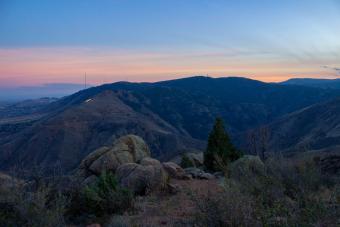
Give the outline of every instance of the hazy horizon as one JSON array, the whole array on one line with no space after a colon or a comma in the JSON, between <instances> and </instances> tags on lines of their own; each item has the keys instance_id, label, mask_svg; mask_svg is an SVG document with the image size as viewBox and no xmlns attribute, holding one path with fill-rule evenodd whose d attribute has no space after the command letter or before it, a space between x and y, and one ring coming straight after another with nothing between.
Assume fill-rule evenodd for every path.
<instances>
[{"instance_id":1,"label":"hazy horizon","mask_svg":"<svg viewBox=\"0 0 340 227\"><path fill-rule=\"evenodd\" d=\"M35 99L48 97L53 98L60 98L65 96L70 95L84 89L109 83L96 84L85 84L85 80L83 83L52 83L40 84L28 86L0 86L0 101L18 101L30 99ZM299 78L293 77L286 80L272 83L280 83L288 81L294 79L300 79L304 80L309 79L316 80L316 78L311 78L303 77ZM109 82L111 83L123 82L140 83L146 83L149 81L133 81L122 80L118 81ZM247 77L234 76L230 76L214 77L208 76L214 78L231 78L229 77L238 78L252 79ZM208 75L191 75L193 76L173 78L176 79L182 79L194 77L206 76ZM320 80L330 81L340 79L340 78L332 79L322 79ZM150 82L150 83L155 82L166 81L164 80L159 80ZM265 83L269 83L268 82L257 80ZM165 79L168 80L174 80L172 79Z\"/></svg>"},{"instance_id":2,"label":"hazy horizon","mask_svg":"<svg viewBox=\"0 0 340 227\"><path fill-rule=\"evenodd\" d=\"M266 0L256 1L244 0L235 2L227 1L161 1L150 0L137 2L116 0L95 2L91 1L30 1L2 0L0 4L0 83L1 87L32 86L49 83L83 83L84 73L88 73L88 83L96 85L118 81L144 81L148 82L185 77L193 75L206 75L217 77L228 75L236 75L268 82L283 81L293 77L334 78L339 77L340 47L340 12L340 2L333 0L313 1L272 1Z\"/></svg>"}]
</instances>

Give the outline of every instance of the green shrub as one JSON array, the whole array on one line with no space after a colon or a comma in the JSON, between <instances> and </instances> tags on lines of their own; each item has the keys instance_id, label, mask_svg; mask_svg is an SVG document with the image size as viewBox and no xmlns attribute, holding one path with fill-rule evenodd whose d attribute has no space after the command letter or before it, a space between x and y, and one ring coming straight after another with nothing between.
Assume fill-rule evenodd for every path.
<instances>
[{"instance_id":1,"label":"green shrub","mask_svg":"<svg viewBox=\"0 0 340 227\"><path fill-rule=\"evenodd\" d=\"M186 168L193 167L195 166L191 159L185 154L183 154L182 157L180 165L182 168Z\"/></svg>"},{"instance_id":2,"label":"green shrub","mask_svg":"<svg viewBox=\"0 0 340 227\"><path fill-rule=\"evenodd\" d=\"M0 194L0 226L44 226L48 227L61 226L65 226L64 212L67 206L67 199L62 193L45 184L40 184L39 186L33 185L32 187L29 185L17 185L12 187L10 191L2 191Z\"/></svg>"},{"instance_id":3,"label":"green shrub","mask_svg":"<svg viewBox=\"0 0 340 227\"><path fill-rule=\"evenodd\" d=\"M132 192L126 189L119 186L115 177L112 173L103 172L100 176L95 184L88 186L81 190L79 196L75 195L74 198L72 208L71 207L72 216L85 214L90 215L97 217L114 214L121 214L133 206L134 197Z\"/></svg>"}]
</instances>

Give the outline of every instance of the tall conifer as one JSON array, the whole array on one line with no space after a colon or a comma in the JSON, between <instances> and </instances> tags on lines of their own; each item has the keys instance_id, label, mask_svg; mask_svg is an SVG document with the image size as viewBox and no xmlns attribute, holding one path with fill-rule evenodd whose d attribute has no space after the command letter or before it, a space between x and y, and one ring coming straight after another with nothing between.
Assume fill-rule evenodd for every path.
<instances>
[{"instance_id":1,"label":"tall conifer","mask_svg":"<svg viewBox=\"0 0 340 227\"><path fill-rule=\"evenodd\" d=\"M208 144L206 150L204 154L204 164L207 170L216 171L220 170L220 165L227 165L228 162L233 161L239 158L240 154L231 142L229 137L225 130L222 118L216 118L216 120L212 130L210 134L209 133Z\"/></svg>"}]
</instances>

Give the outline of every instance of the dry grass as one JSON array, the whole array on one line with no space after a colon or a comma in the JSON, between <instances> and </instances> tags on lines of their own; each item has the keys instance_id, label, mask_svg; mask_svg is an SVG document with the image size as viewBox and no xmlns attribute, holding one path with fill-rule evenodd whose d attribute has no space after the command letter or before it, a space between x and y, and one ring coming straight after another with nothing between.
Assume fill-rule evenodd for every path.
<instances>
[{"instance_id":1,"label":"dry grass","mask_svg":"<svg viewBox=\"0 0 340 227\"><path fill-rule=\"evenodd\" d=\"M211 194L207 196L196 196L196 217L195 224L198 226L336 226L340 224L339 189L339 183L336 178L321 174L320 169L311 162L301 161L295 162L291 160L279 159L266 161L266 168L264 174L234 174L231 170L231 177L226 179L224 192L221 194Z\"/></svg>"},{"instance_id":2,"label":"dry grass","mask_svg":"<svg viewBox=\"0 0 340 227\"><path fill-rule=\"evenodd\" d=\"M131 225L143 227L152 226L192 226L195 216L195 203L193 199L194 195L204 196L210 193L219 193L223 191L223 189L216 180L191 180L187 181L181 180L173 180L170 182L177 185L180 187L180 191L174 195L155 194L145 197L139 197L136 201L136 207L137 213L129 217Z\"/></svg>"},{"instance_id":3,"label":"dry grass","mask_svg":"<svg viewBox=\"0 0 340 227\"><path fill-rule=\"evenodd\" d=\"M265 171L255 171L245 174L240 174L230 171L230 177L224 180L169 180L171 184L177 185L180 189L177 193L171 194L164 192L153 193L147 196L135 198L134 208L125 210L119 214L107 214L105 218L95 217L88 222L83 222L76 216L69 216L68 223L84 224L99 223L109 227L113 226L118 227L132 226L141 227L164 226L309 226L339 226L340 208L340 187L338 178L322 174L316 165L305 160L293 161L280 158L266 160ZM55 188L45 184L39 177L33 177L38 184L30 184L28 188L21 180L19 186L0 191L0 226L66 226L65 213L69 207L70 195L64 194ZM17 180L14 185L19 185Z\"/></svg>"},{"instance_id":4,"label":"dry grass","mask_svg":"<svg viewBox=\"0 0 340 227\"><path fill-rule=\"evenodd\" d=\"M62 226L66 225L64 214L67 204L67 199L62 193L51 188L44 184L37 185L37 184L27 182L18 184L15 179L12 186L0 189L0 226L45 226L47 227Z\"/></svg>"}]
</instances>

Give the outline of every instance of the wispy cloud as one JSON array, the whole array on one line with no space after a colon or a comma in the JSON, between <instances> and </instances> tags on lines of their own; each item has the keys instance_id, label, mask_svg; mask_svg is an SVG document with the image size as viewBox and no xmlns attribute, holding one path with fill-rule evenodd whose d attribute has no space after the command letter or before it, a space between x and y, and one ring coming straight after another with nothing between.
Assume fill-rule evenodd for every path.
<instances>
[{"instance_id":1,"label":"wispy cloud","mask_svg":"<svg viewBox=\"0 0 340 227\"><path fill-rule=\"evenodd\" d=\"M330 70L334 72L339 76L340 76L340 67L334 67L328 66L324 65L326 66L321 66L322 68Z\"/></svg>"}]
</instances>

